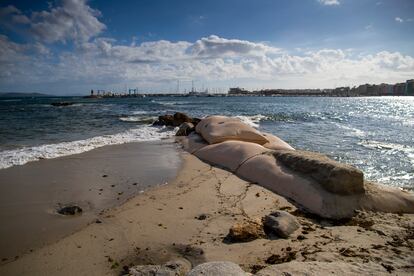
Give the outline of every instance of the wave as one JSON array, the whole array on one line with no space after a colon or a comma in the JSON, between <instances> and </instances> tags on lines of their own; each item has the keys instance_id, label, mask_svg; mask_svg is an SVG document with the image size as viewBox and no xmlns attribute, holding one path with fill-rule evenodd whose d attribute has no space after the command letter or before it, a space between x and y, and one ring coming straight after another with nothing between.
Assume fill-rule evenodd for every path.
<instances>
[{"instance_id":1,"label":"wave","mask_svg":"<svg viewBox=\"0 0 414 276\"><path fill-rule=\"evenodd\" d=\"M8 150L0 152L0 169L2 169L17 165L22 165L32 161L36 161L42 159L49 159L81 153L97 148L110 145L122 144L132 142L151 141L155 141L171 137L175 134L174 130L170 130L165 128L159 128L148 126L143 126L138 128L125 131L120 133L109 135L98 136L82 140L53 144L49 144L12 150Z\"/></svg>"},{"instance_id":2,"label":"wave","mask_svg":"<svg viewBox=\"0 0 414 276\"><path fill-rule=\"evenodd\" d=\"M374 141L365 140L357 144L367 148L382 150L388 154L391 154L397 151L402 153L407 156L410 162L414 165L414 147L412 147L405 145L400 144Z\"/></svg>"},{"instance_id":3,"label":"wave","mask_svg":"<svg viewBox=\"0 0 414 276\"><path fill-rule=\"evenodd\" d=\"M365 137L366 135L366 133L364 131L357 128L352 127L337 123L334 123L336 126L342 129L347 131L347 134L349 134L353 136L360 137Z\"/></svg>"},{"instance_id":4,"label":"wave","mask_svg":"<svg viewBox=\"0 0 414 276\"><path fill-rule=\"evenodd\" d=\"M143 115L149 113L147 111L139 110L137 111L133 111L132 114L135 115Z\"/></svg>"},{"instance_id":5,"label":"wave","mask_svg":"<svg viewBox=\"0 0 414 276\"><path fill-rule=\"evenodd\" d=\"M150 116L127 116L125 117L120 117L119 120L125 122L132 122L137 123L150 124L154 122L157 118L158 117Z\"/></svg>"},{"instance_id":6,"label":"wave","mask_svg":"<svg viewBox=\"0 0 414 276\"><path fill-rule=\"evenodd\" d=\"M187 105L193 105L198 103L187 101L163 101L151 100L152 103L159 104L165 106L170 106Z\"/></svg>"},{"instance_id":7,"label":"wave","mask_svg":"<svg viewBox=\"0 0 414 276\"><path fill-rule=\"evenodd\" d=\"M255 128L258 128L259 126L260 121L265 120L269 117L259 114L256 115L246 116L241 115L235 116L233 117L237 118L242 121L242 122L247 124Z\"/></svg>"},{"instance_id":8,"label":"wave","mask_svg":"<svg viewBox=\"0 0 414 276\"><path fill-rule=\"evenodd\" d=\"M0 99L1 102L18 102L22 101L22 99Z\"/></svg>"},{"instance_id":9,"label":"wave","mask_svg":"<svg viewBox=\"0 0 414 276\"><path fill-rule=\"evenodd\" d=\"M325 120L326 118L327 117L320 115L322 114L304 113L275 113L277 114L272 114L267 116L267 120L279 122L286 122L291 123L295 122L300 121L306 122L316 120Z\"/></svg>"},{"instance_id":10,"label":"wave","mask_svg":"<svg viewBox=\"0 0 414 276\"><path fill-rule=\"evenodd\" d=\"M258 128L261 121L269 121L278 122L280 121L285 122L308 121L314 120L315 119L319 119L323 120L327 118L316 114L305 113L301 114L276 113L276 114L263 115L261 114L247 116L243 115L232 116L239 119L243 122L253 127Z\"/></svg>"}]
</instances>

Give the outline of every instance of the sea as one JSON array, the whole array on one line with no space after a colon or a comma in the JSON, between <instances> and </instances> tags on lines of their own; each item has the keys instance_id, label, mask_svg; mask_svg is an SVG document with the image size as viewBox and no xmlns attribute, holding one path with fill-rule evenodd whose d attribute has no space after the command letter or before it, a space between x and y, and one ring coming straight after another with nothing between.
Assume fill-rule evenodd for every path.
<instances>
[{"instance_id":1,"label":"sea","mask_svg":"<svg viewBox=\"0 0 414 276\"><path fill-rule=\"evenodd\" d=\"M36 98L0 98L0 169L22 165L28 162L80 153L104 146L131 142L160 140L174 137L175 130L164 127L155 127L151 125L158 115L177 112L184 112L191 116L200 118L208 115L219 114L235 117L262 131L274 134L291 144L294 148L321 152L336 160L356 166L364 172L366 179L414 191L414 97L357 97L353 98L329 97L163 97L91 99L79 97L38 97ZM74 102L73 105L60 107L52 106L51 102Z\"/></svg>"}]
</instances>

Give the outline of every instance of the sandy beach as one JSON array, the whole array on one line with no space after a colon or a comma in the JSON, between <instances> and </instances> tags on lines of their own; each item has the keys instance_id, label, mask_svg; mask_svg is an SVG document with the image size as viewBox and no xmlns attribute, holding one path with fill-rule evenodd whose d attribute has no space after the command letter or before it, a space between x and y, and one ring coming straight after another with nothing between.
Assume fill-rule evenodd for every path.
<instances>
[{"instance_id":1,"label":"sandy beach","mask_svg":"<svg viewBox=\"0 0 414 276\"><path fill-rule=\"evenodd\" d=\"M0 270L0 275L118 275L129 267L140 264L162 264L177 257L189 260L193 266L208 261L232 261L241 266L245 271L253 273L269 265L293 261L304 262L317 261L325 263L338 263L337 268L339 272L342 264L350 264L357 268L354 272L375 275L392 273L400 275L414 273L413 239L414 214L361 213L351 219L338 221L319 218L302 212L282 197L264 188L243 180L229 172L202 162L194 156L179 150L184 163L176 178L167 185L153 187L127 201L121 205L104 211L96 215L101 223L92 223L78 231L50 244L23 255L14 260L3 261ZM236 223L259 219L275 210L285 210L296 216L301 228L288 238L266 237L247 242L233 242L228 239L229 229Z\"/></svg>"},{"instance_id":2,"label":"sandy beach","mask_svg":"<svg viewBox=\"0 0 414 276\"><path fill-rule=\"evenodd\" d=\"M174 144L169 141L159 141L157 142L133 143L104 147L80 154L53 159L48 159L0 170L0 219L5 222L0 224L0 255L3 263L11 261L25 253L55 241L76 231L95 220L101 211L121 204L131 197L152 186L165 184L174 179L181 164L181 160ZM82 215L70 217L66 217L56 213L59 205L76 204L83 209Z\"/></svg>"}]
</instances>

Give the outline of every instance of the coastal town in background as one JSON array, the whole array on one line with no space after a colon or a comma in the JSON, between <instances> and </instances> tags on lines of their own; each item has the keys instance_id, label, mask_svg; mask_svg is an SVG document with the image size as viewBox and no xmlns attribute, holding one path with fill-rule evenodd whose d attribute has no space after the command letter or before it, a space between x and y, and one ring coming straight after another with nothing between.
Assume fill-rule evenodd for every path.
<instances>
[{"instance_id":1,"label":"coastal town in background","mask_svg":"<svg viewBox=\"0 0 414 276\"><path fill-rule=\"evenodd\" d=\"M264 89L251 91L243 88L237 87L229 88L228 92L223 92L224 89L203 89L197 90L193 84L190 91L180 91L179 86L179 81L177 81L177 88L175 93L147 93L144 91L137 88L125 88L125 91L121 92L108 91L104 90L91 90L89 95L85 98L102 98L125 97L165 96L315 96L338 97L391 96L414 96L414 79L410 79L405 82L390 84L383 83L381 84L367 84L351 87L339 87L332 89Z\"/></svg>"}]
</instances>

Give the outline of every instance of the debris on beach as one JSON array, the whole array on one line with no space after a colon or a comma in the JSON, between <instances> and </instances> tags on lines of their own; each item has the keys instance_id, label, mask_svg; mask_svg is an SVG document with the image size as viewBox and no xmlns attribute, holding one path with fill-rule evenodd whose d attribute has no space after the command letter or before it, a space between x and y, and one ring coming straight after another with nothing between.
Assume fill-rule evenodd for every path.
<instances>
[{"instance_id":1,"label":"debris on beach","mask_svg":"<svg viewBox=\"0 0 414 276\"><path fill-rule=\"evenodd\" d=\"M256 220L239 222L233 225L230 229L228 234L225 239L225 241L232 243L237 242L248 242L257 239L265 237L266 235L263 229L263 226L260 220Z\"/></svg>"},{"instance_id":2,"label":"debris on beach","mask_svg":"<svg viewBox=\"0 0 414 276\"><path fill-rule=\"evenodd\" d=\"M82 208L76 205L70 205L58 209L57 212L62 215L74 215L81 214L83 212Z\"/></svg>"}]
</instances>

